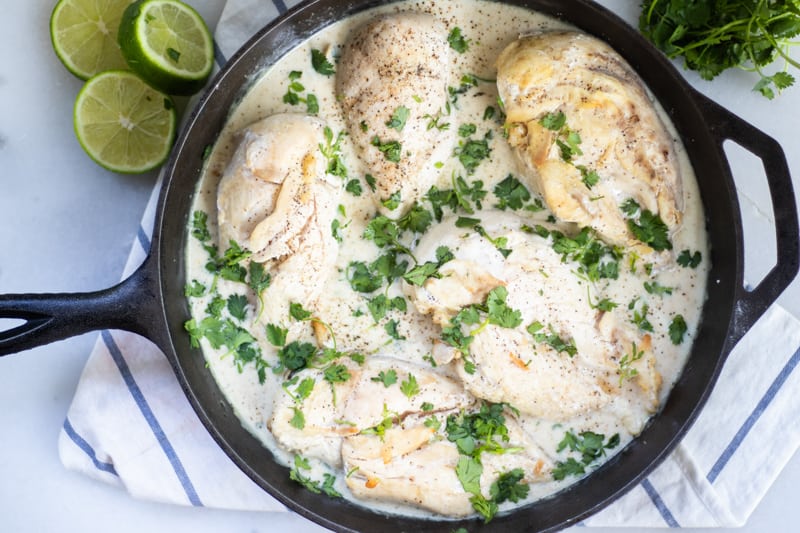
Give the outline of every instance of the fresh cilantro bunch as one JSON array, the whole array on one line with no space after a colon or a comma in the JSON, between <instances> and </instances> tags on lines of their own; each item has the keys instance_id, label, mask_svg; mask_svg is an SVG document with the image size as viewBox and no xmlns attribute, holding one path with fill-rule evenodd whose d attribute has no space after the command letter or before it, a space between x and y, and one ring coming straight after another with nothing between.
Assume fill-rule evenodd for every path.
<instances>
[{"instance_id":1,"label":"fresh cilantro bunch","mask_svg":"<svg viewBox=\"0 0 800 533\"><path fill-rule=\"evenodd\" d=\"M686 68L697 71L704 79L711 80L725 70L734 67L757 73L760 79L753 88L769 99L773 99L776 93L794 84L794 77L786 71L788 64L800 69L800 64L789 56L789 48L800 41L792 41L800 32L800 0L644 0L638 27L644 35L671 58L683 57ZM778 59L784 59L784 69L770 75L763 69Z\"/></svg>"}]
</instances>

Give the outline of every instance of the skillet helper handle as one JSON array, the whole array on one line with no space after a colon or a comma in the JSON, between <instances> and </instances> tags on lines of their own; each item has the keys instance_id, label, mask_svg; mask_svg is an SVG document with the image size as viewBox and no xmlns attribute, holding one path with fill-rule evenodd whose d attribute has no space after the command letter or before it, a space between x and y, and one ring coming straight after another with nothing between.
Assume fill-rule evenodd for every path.
<instances>
[{"instance_id":1,"label":"skillet helper handle","mask_svg":"<svg viewBox=\"0 0 800 533\"><path fill-rule=\"evenodd\" d=\"M761 159L764 169L770 194L774 219L777 254L776 264L756 287L748 291L741 285L737 287L736 304L729 343L732 348L744 335L796 277L800 263L800 234L796 202L790 173L784 151L776 140L708 98L702 96L704 113L708 117L711 130L719 145L720 153L724 155L723 144L724 140L732 140Z\"/></svg>"},{"instance_id":2,"label":"skillet helper handle","mask_svg":"<svg viewBox=\"0 0 800 533\"><path fill-rule=\"evenodd\" d=\"M110 329L122 329L148 336L153 328L149 326L158 315L152 304L158 301L154 293L150 268L147 260L135 273L114 287L94 292L77 293L23 294L0 294L0 318L21 319L27 322L10 329L0 331L0 356L11 354L95 330Z\"/></svg>"}]
</instances>

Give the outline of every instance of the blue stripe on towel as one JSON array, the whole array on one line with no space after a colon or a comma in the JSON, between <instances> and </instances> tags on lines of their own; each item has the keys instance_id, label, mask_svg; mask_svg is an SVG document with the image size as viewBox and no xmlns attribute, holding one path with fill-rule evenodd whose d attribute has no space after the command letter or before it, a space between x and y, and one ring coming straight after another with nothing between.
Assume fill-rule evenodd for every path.
<instances>
[{"instance_id":1,"label":"blue stripe on towel","mask_svg":"<svg viewBox=\"0 0 800 533\"><path fill-rule=\"evenodd\" d=\"M68 418L66 418L63 425L63 428L66 434L91 460L95 467L99 470L118 476L118 475L112 463L105 462L101 461L97 458L96 453L92 446L75 431Z\"/></svg>"},{"instance_id":2,"label":"blue stripe on towel","mask_svg":"<svg viewBox=\"0 0 800 533\"><path fill-rule=\"evenodd\" d=\"M137 238L139 242L145 253L149 253L151 243L150 239L147 233L144 228L140 224L137 234Z\"/></svg>"},{"instance_id":3,"label":"blue stripe on towel","mask_svg":"<svg viewBox=\"0 0 800 533\"><path fill-rule=\"evenodd\" d=\"M137 384L122 354L109 331L105 330L101 335L129 390L139 408L174 470L191 504L197 506L203 506L181 462L155 416L146 399Z\"/></svg>"},{"instance_id":4,"label":"blue stripe on towel","mask_svg":"<svg viewBox=\"0 0 800 533\"><path fill-rule=\"evenodd\" d=\"M800 360L800 348L797 350L781 370L764 395L755 407L731 441L722 453L707 475L707 480L713 484L721 472L739 447L750 431L769 405L797 365Z\"/></svg>"},{"instance_id":5,"label":"blue stripe on towel","mask_svg":"<svg viewBox=\"0 0 800 533\"><path fill-rule=\"evenodd\" d=\"M641 483L641 485L661 515L667 525L671 528L679 528L680 526L663 500L658 492L649 480L650 479L644 479Z\"/></svg>"},{"instance_id":6,"label":"blue stripe on towel","mask_svg":"<svg viewBox=\"0 0 800 533\"><path fill-rule=\"evenodd\" d=\"M286 5L283 0L272 0L273 5L274 5L280 14L284 13L288 10Z\"/></svg>"}]
</instances>

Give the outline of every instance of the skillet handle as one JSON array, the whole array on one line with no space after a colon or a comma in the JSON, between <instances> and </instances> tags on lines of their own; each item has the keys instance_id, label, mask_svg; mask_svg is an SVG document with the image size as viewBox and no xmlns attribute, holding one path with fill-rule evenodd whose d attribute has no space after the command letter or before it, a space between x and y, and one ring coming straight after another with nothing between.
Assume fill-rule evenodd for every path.
<instances>
[{"instance_id":1,"label":"skillet handle","mask_svg":"<svg viewBox=\"0 0 800 533\"><path fill-rule=\"evenodd\" d=\"M726 139L734 141L761 159L763 164L771 199L774 219L777 254L776 264L756 287L746 290L740 282L736 290L736 306L728 342L731 348L735 345L796 277L800 263L800 234L796 202L790 173L784 152L777 141L713 101L697 93L710 128L725 162L723 144Z\"/></svg>"},{"instance_id":2,"label":"skillet handle","mask_svg":"<svg viewBox=\"0 0 800 533\"><path fill-rule=\"evenodd\" d=\"M154 278L154 263L149 256L147 260L128 278L113 287L98 291L83 293L19 294L0 294L0 318L23 319L25 323L7 330L0 331L0 356L18 352L91 331L105 329L123 329L152 338L159 330L156 322L161 314Z\"/></svg>"}]
</instances>

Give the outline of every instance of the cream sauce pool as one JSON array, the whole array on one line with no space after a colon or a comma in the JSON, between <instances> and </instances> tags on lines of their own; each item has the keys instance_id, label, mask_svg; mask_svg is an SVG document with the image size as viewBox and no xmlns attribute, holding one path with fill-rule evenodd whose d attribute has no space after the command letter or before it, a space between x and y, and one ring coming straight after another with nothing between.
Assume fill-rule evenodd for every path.
<instances>
[{"instance_id":1,"label":"cream sauce pool","mask_svg":"<svg viewBox=\"0 0 800 533\"><path fill-rule=\"evenodd\" d=\"M359 14L323 29L264 71L233 110L209 157L194 199L194 210L207 213L211 242L216 242L216 188L239 141L237 133L253 122L276 113L306 111L303 102L293 106L283 101L291 83L290 72L301 72L299 97L315 94L319 103L318 116L327 122L333 132L346 132L345 120L335 94L335 76L325 76L314 71L310 63L311 49L323 50L329 58L336 58L350 31L376 14L411 10L430 13L443 20L449 30L458 27L471 44L464 54L453 53L449 84L458 89L465 74L473 74L479 81L458 95L449 115L440 118L454 128L470 123L478 125L478 134L492 130L491 154L466 181L481 180L488 194L482 203L488 208L494 204L493 187L510 174L521 177L521 172L503 136L503 124L485 117L487 106L497 108L497 91L494 82L494 59L517 36L538 30L568 28L563 22L525 9L478 0L426 0L392 4ZM659 394L662 404L685 363L696 331L704 298L709 256L700 196L687 156L665 113L655 104L674 139L683 179L684 212L682 225L671 237L676 256L682 249L700 253L702 260L695 269L676 266L646 272L644 261L633 262L629 254L620 259L620 277L612 283L602 280L606 296L632 317L635 310L624 310L629 302L647 303L647 318L652 326L652 348L663 383ZM439 333L428 317L415 312L410 301L406 311L390 310L377 323L368 311L366 296L352 290L348 281L348 266L354 261L373 262L382 252L362 235L368 222L376 215L376 207L368 193L364 167L348 137L344 136L340 150L349 174L341 184L357 179L364 193L359 196L343 191L338 214L340 242L336 268L315 313L330 323L340 347L368 355L375 353L423 365L431 365L431 340ZM287 376L266 369L261 383L255 364L237 364L226 348L214 349L205 337L200 341L209 369L245 427L290 468L294 466L295 455L278 446L266 423L272 414L274 395L279 394ZM600 409L560 423L520 416L523 427L554 462L567 460L570 450L557 450L567 430L576 435L589 431L609 437L619 433L621 443L606 452L604 460L623 448L641 430L650 414L646 408L633 406L630 394L622 394L621 398ZM190 238L187 250L187 278L206 288L214 286L219 300L243 293L247 298L245 326L257 313L257 297L245 285L216 278L205 267L209 255L199 240ZM450 189L453 175L467 176L457 157L449 151L437 163L440 189ZM347 498L351 496L344 480L346 474L313 459L304 475L320 481L326 473L336 475L335 489ZM579 479L568 475L564 480L532 483L526 503L551 494ZM188 298L196 323L203 321L214 298L208 289ZM388 512L424 516L431 515L414 507L371 501L357 503ZM672 318L681 313L688 327L683 342L677 345L670 341L669 328ZM544 211L515 211L529 227L547 221L551 213ZM255 332L265 361L274 364L276 349ZM671 294L651 294L643 289L643 281L671 288ZM398 281L385 293L391 298L404 295ZM392 336L387 325L391 321L396 327ZM307 340L314 341L310 329Z\"/></svg>"}]
</instances>

